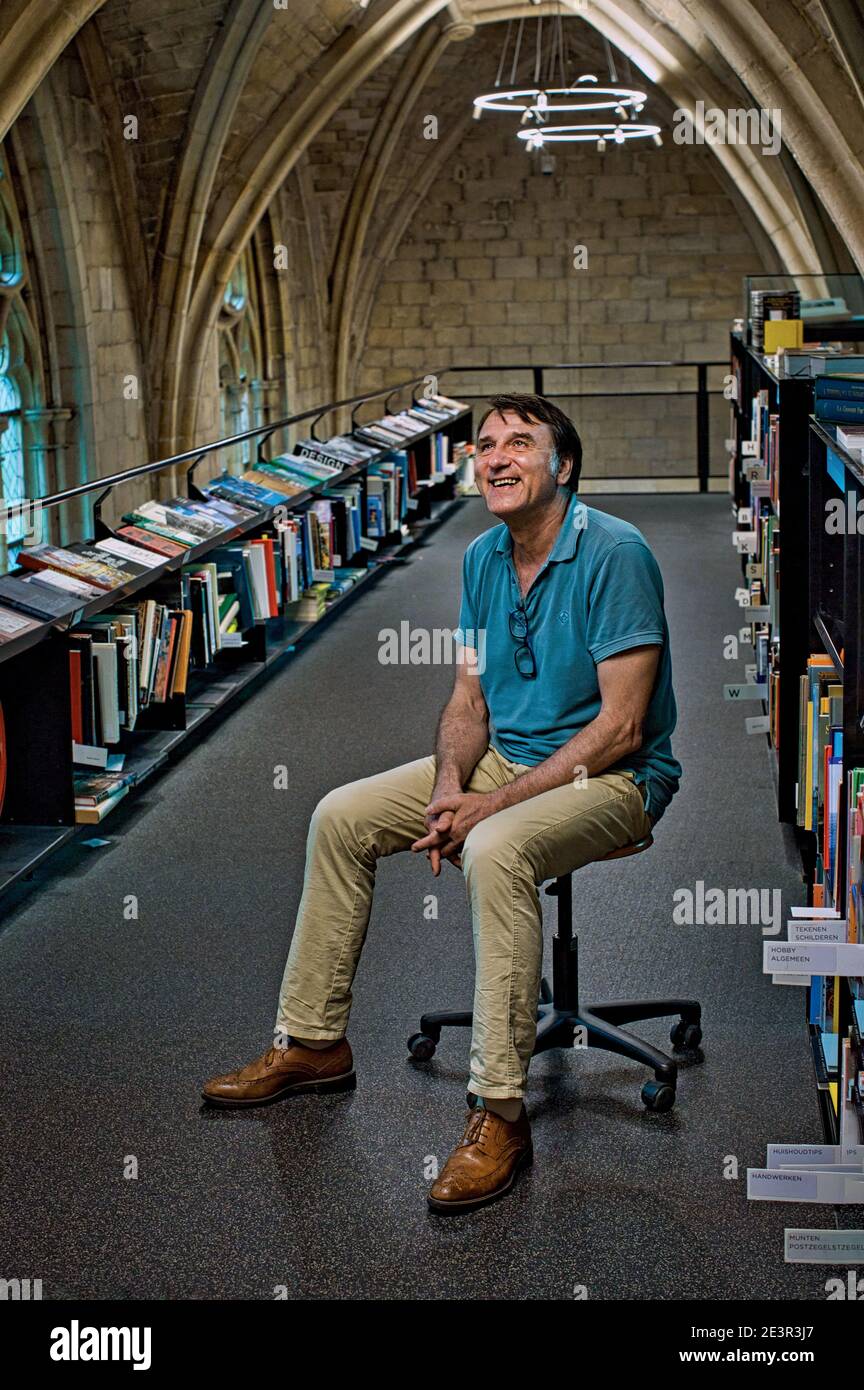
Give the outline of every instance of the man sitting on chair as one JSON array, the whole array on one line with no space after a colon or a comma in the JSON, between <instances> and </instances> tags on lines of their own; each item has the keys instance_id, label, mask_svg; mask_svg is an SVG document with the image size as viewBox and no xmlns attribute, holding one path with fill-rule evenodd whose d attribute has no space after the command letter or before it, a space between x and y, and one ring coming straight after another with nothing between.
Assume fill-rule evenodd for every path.
<instances>
[{"instance_id":1,"label":"man sitting on chair","mask_svg":"<svg viewBox=\"0 0 864 1390\"><path fill-rule=\"evenodd\" d=\"M538 885L648 835L678 787L681 770L670 749L676 714L661 574L645 539L633 525L584 504L576 496L583 448L573 424L552 402L538 395L496 396L479 424L475 463L478 488L498 524L475 538L464 554L456 684L439 720L435 754L329 791L313 811L308 834L304 886L280 993L275 1045L251 1064L205 1084L204 1099L222 1105L256 1105L306 1091L350 1089L355 1083L351 1049L345 1036L355 975L370 918L377 858L405 850L426 851L436 877L445 859L462 869L470 904L476 965L468 1091L479 1099L468 1114L462 1138L427 1196L435 1212L469 1210L503 1194L532 1155L530 1124L522 1102L535 1038L542 955L542 916Z\"/></svg>"}]
</instances>

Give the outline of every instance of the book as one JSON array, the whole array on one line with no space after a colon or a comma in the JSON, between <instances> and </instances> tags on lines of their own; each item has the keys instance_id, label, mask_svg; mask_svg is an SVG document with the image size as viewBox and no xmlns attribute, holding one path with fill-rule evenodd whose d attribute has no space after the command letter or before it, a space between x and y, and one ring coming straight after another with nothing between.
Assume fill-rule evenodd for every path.
<instances>
[{"instance_id":1,"label":"book","mask_svg":"<svg viewBox=\"0 0 864 1390\"><path fill-rule=\"evenodd\" d=\"M828 399L864 400L864 373L826 373L815 378L814 385L814 399L818 401Z\"/></svg>"},{"instance_id":2,"label":"book","mask_svg":"<svg viewBox=\"0 0 864 1390\"><path fill-rule=\"evenodd\" d=\"M0 645L10 641L25 634L39 629L42 625L37 619L0 604Z\"/></svg>"},{"instance_id":3,"label":"book","mask_svg":"<svg viewBox=\"0 0 864 1390\"><path fill-rule=\"evenodd\" d=\"M75 822L81 824L99 824L129 792L131 784L127 783L121 787L110 796L95 805L75 805Z\"/></svg>"},{"instance_id":4,"label":"book","mask_svg":"<svg viewBox=\"0 0 864 1390\"><path fill-rule=\"evenodd\" d=\"M836 432L837 443L848 452L859 453L864 449L864 422L860 425L838 425Z\"/></svg>"},{"instance_id":5,"label":"book","mask_svg":"<svg viewBox=\"0 0 864 1390\"><path fill-rule=\"evenodd\" d=\"M814 400L814 414L818 420L830 423L842 423L847 422L864 423L864 398L858 399L851 399L829 398L825 397Z\"/></svg>"},{"instance_id":6,"label":"book","mask_svg":"<svg viewBox=\"0 0 864 1390\"><path fill-rule=\"evenodd\" d=\"M29 616L46 621L67 617L82 607L81 597L62 592L34 578L23 578L16 575L2 575L0 579L0 601Z\"/></svg>"},{"instance_id":7,"label":"book","mask_svg":"<svg viewBox=\"0 0 864 1390\"><path fill-rule=\"evenodd\" d=\"M124 523L134 526L140 531L148 532L180 545L188 551L201 543L202 537L187 528L173 522L160 521L140 509L139 511L124 514Z\"/></svg>"},{"instance_id":8,"label":"book","mask_svg":"<svg viewBox=\"0 0 864 1390\"><path fill-rule=\"evenodd\" d=\"M19 554L19 561L23 567L38 571L45 569L55 570L106 591L119 587L136 576L131 570L119 568L89 554L90 547L82 547L82 552L76 552L71 548L56 547L43 543L36 546L22 548Z\"/></svg>"},{"instance_id":9,"label":"book","mask_svg":"<svg viewBox=\"0 0 864 1390\"><path fill-rule=\"evenodd\" d=\"M284 505L284 494L276 490L226 472L209 484L206 490L209 495L216 498L239 502L243 505L248 505L258 512L265 512L278 505Z\"/></svg>"},{"instance_id":10,"label":"book","mask_svg":"<svg viewBox=\"0 0 864 1390\"><path fill-rule=\"evenodd\" d=\"M82 604L86 604L94 599L103 597L107 591L95 585L75 578L63 572L47 568L38 570L38 583L79 598Z\"/></svg>"},{"instance_id":11,"label":"book","mask_svg":"<svg viewBox=\"0 0 864 1390\"><path fill-rule=\"evenodd\" d=\"M187 552L188 547L152 531L136 526L127 524L118 528L118 535L137 546L147 549L167 559L173 558Z\"/></svg>"},{"instance_id":12,"label":"book","mask_svg":"<svg viewBox=\"0 0 864 1390\"><path fill-rule=\"evenodd\" d=\"M82 772L74 774L74 793L76 806L96 806L107 800L123 786L131 785L135 779L132 773L98 772Z\"/></svg>"},{"instance_id":13,"label":"book","mask_svg":"<svg viewBox=\"0 0 864 1390\"><path fill-rule=\"evenodd\" d=\"M100 741L105 744L120 742L120 711L117 693L118 661L117 647L115 643L93 641L92 648L95 666L96 685L102 722L102 733Z\"/></svg>"},{"instance_id":14,"label":"book","mask_svg":"<svg viewBox=\"0 0 864 1390\"><path fill-rule=\"evenodd\" d=\"M132 561L146 569L158 568L163 564L165 558L151 550L114 537L110 537L95 542L95 548L119 559Z\"/></svg>"}]
</instances>

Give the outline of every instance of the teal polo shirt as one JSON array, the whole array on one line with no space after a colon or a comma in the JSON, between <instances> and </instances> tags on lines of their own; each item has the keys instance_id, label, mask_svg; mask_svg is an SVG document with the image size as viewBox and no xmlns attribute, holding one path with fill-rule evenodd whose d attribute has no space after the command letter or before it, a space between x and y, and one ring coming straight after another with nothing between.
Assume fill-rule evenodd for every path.
<instances>
[{"instance_id":1,"label":"teal polo shirt","mask_svg":"<svg viewBox=\"0 0 864 1390\"><path fill-rule=\"evenodd\" d=\"M456 639L478 649L482 670L478 677L489 712L490 744L510 760L533 766L547 758L594 719L602 706L596 664L625 649L648 644L663 645L656 681L643 725L641 748L604 770L631 770L638 784L647 786L646 809L656 822L677 790L682 769L672 754L671 737L677 719L662 579L657 563L643 535L631 524L582 503L574 493L551 552L523 600L512 557L512 540L506 523L494 526L470 543L463 558L462 597ZM509 613L523 602L538 673L532 680L518 674L514 658L517 642L509 630Z\"/></svg>"}]
</instances>

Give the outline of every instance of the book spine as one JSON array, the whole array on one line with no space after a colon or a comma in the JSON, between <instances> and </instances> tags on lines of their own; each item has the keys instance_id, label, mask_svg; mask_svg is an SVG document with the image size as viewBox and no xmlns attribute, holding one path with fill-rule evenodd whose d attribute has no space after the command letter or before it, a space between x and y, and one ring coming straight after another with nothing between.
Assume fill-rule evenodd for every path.
<instances>
[{"instance_id":1,"label":"book spine","mask_svg":"<svg viewBox=\"0 0 864 1390\"><path fill-rule=\"evenodd\" d=\"M814 393L816 401L827 398L864 402L864 382L843 381L824 377L816 377L815 382L815 389Z\"/></svg>"},{"instance_id":2,"label":"book spine","mask_svg":"<svg viewBox=\"0 0 864 1390\"><path fill-rule=\"evenodd\" d=\"M814 413L816 418L831 423L841 423L849 420L864 423L864 400L821 399L814 402Z\"/></svg>"}]
</instances>

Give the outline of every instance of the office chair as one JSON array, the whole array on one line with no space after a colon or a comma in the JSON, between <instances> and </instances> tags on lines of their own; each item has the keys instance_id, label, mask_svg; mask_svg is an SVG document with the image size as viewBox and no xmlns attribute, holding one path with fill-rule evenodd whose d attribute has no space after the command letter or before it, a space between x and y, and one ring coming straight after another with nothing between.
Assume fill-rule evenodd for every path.
<instances>
[{"instance_id":1,"label":"office chair","mask_svg":"<svg viewBox=\"0 0 864 1390\"><path fill-rule=\"evenodd\" d=\"M557 933L553 938L553 973L551 986L545 977L541 980L536 1041L533 1056L556 1047L592 1046L630 1058L653 1069L655 1080L644 1083L640 1095L649 1111L669 1111L676 1101L677 1062L619 1025L633 1021L680 1015L669 1036L675 1051L694 1053L702 1040L700 1003L689 999L610 1002L580 1006L578 995L578 939L572 934L572 871L568 871L549 883L545 893L558 898ZM414 1058L427 1061L434 1055L443 1027L471 1027L471 1011L425 1013L420 1020L420 1031L408 1039L407 1047ZM653 843L653 836L649 836L603 855L596 862L622 858L647 850ZM477 1099L469 1092L469 1106Z\"/></svg>"}]
</instances>

